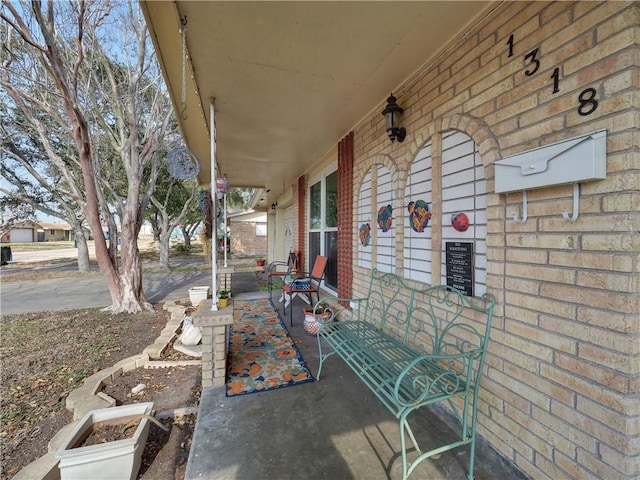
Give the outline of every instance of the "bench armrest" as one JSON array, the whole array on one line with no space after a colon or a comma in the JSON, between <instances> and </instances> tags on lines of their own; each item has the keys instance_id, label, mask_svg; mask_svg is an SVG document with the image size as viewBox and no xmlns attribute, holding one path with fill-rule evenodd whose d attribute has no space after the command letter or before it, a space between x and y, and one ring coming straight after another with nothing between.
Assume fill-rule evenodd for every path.
<instances>
[{"instance_id":1,"label":"bench armrest","mask_svg":"<svg viewBox=\"0 0 640 480\"><path fill-rule=\"evenodd\" d=\"M476 349L465 352L441 355L429 354L418 356L405 367L399 375L395 383L394 394L396 402L403 407L407 407L423 403L431 397L445 395L462 390L468 391L471 387L473 376L473 360L481 355L481 350ZM415 393L413 398L407 398L406 391L406 385L411 385ZM455 370L452 365L462 363ZM401 388L405 393L401 394Z\"/></svg>"},{"instance_id":2,"label":"bench armrest","mask_svg":"<svg viewBox=\"0 0 640 480\"><path fill-rule=\"evenodd\" d=\"M331 306L332 315L328 321L330 322L335 321L336 316L341 312L343 312L344 317L340 320L356 320L358 314L354 312L352 308L342 306L339 302L348 302L350 306L355 303L359 306L360 302L364 302L368 299L367 297L357 298L338 298L331 296L327 296L319 299L319 301L314 306L314 310L319 304L324 303ZM355 310L359 311L359 308Z\"/></svg>"}]
</instances>

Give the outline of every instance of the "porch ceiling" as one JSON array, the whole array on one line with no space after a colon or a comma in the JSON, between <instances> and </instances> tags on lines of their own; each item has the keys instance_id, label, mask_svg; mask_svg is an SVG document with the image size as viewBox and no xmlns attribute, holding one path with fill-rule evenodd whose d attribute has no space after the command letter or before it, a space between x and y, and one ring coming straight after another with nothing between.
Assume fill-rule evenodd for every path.
<instances>
[{"instance_id":1,"label":"porch ceiling","mask_svg":"<svg viewBox=\"0 0 640 480\"><path fill-rule=\"evenodd\" d=\"M209 103L215 97L218 173L227 176L232 186L265 188L265 194L255 208L264 208L277 199L284 189L328 152L368 113L382 109L387 96L426 61L437 55L495 3L490 1L395 2L227 2L141 0L142 6L162 69L175 106L187 146L201 161L200 183L210 183ZM181 19L186 19L188 61L186 73L186 103L183 98Z\"/></svg>"}]
</instances>

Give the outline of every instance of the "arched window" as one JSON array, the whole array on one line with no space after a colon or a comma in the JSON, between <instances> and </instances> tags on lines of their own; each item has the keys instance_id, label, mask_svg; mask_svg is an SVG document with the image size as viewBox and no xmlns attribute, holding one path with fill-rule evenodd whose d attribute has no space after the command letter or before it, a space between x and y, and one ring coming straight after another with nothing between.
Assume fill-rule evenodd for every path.
<instances>
[{"instance_id":1,"label":"arched window","mask_svg":"<svg viewBox=\"0 0 640 480\"><path fill-rule=\"evenodd\" d=\"M372 253L371 238L373 233L372 229L375 228L375 223L372 218L372 190L371 171L369 171L365 177L361 185L358 197L358 202L357 221L359 229L359 237L357 255L357 262L358 266L370 269L372 264Z\"/></svg>"},{"instance_id":2,"label":"arched window","mask_svg":"<svg viewBox=\"0 0 640 480\"><path fill-rule=\"evenodd\" d=\"M432 204L432 159L431 142L420 150L410 167L405 190L404 215L404 246L403 250L404 262L404 277L410 279L427 283L431 283L432 265L432 230L431 226Z\"/></svg>"},{"instance_id":3,"label":"arched window","mask_svg":"<svg viewBox=\"0 0 640 480\"><path fill-rule=\"evenodd\" d=\"M393 208L394 199L393 196L393 186L391 172L386 166L377 165L376 198L376 237L376 266L378 270L386 272L393 272L395 269L395 235L396 223Z\"/></svg>"},{"instance_id":4,"label":"arched window","mask_svg":"<svg viewBox=\"0 0 640 480\"><path fill-rule=\"evenodd\" d=\"M487 192L484 168L481 157L473 140L463 132L457 131L443 133L442 142L441 192L442 204L441 220L442 230L442 250L441 283L447 283L447 242L460 244L463 249L471 249L471 265L464 265L465 269L471 274L474 296L482 296L486 291L486 245L487 223L486 208ZM468 281L467 275L463 275L463 280Z\"/></svg>"}]
</instances>

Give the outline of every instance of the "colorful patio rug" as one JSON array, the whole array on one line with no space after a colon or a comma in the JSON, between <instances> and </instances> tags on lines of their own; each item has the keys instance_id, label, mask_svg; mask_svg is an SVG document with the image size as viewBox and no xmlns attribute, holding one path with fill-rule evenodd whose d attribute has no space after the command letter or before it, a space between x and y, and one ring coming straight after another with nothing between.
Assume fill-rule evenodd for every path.
<instances>
[{"instance_id":1,"label":"colorful patio rug","mask_svg":"<svg viewBox=\"0 0 640 480\"><path fill-rule=\"evenodd\" d=\"M258 299L254 300L235 300L234 305L234 320L230 338L226 382L226 396L240 395L291 386L313 381L314 379L299 351L277 312L268 299Z\"/></svg>"}]
</instances>

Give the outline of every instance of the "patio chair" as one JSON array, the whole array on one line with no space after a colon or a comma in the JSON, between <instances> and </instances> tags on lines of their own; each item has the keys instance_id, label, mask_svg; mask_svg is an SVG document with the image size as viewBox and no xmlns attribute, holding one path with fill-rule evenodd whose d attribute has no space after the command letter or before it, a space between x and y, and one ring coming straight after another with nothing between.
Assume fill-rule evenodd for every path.
<instances>
[{"instance_id":1,"label":"patio chair","mask_svg":"<svg viewBox=\"0 0 640 480\"><path fill-rule=\"evenodd\" d=\"M289 255L287 262L276 261L272 262L267 266L265 267L264 271L267 277L267 283L269 292L270 300L272 299L273 277L280 277L280 280L283 280L285 276L293 271L297 270L298 261L298 257L297 253L291 252Z\"/></svg>"},{"instance_id":2,"label":"patio chair","mask_svg":"<svg viewBox=\"0 0 640 480\"><path fill-rule=\"evenodd\" d=\"M313 267L310 273L302 273L298 272L295 276L292 276L292 281L288 283L284 281L282 286L284 301L283 313L286 314L286 308L291 303L290 316L290 324L293 325L292 319L293 315L293 301L296 296L299 296L310 305L312 301L312 294L315 293L319 302L319 291L320 285L324 277L327 263L327 257L319 255L315 259Z\"/></svg>"}]
</instances>

